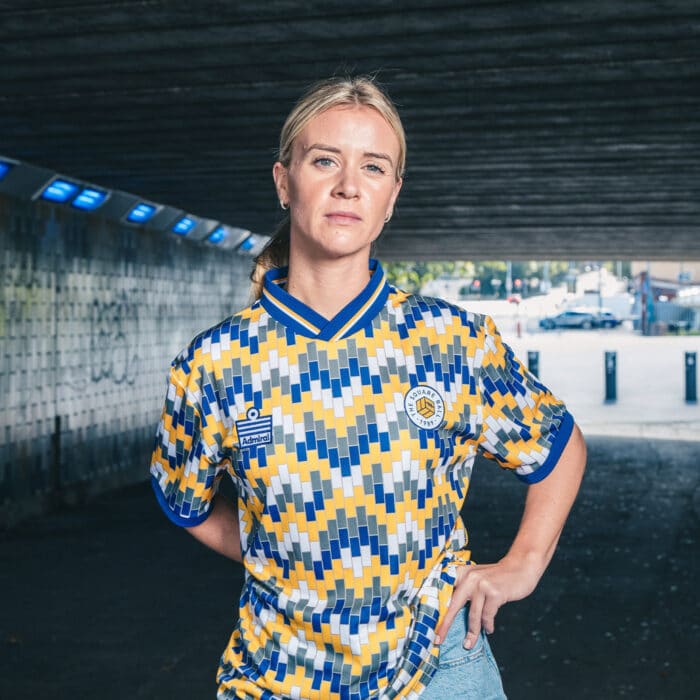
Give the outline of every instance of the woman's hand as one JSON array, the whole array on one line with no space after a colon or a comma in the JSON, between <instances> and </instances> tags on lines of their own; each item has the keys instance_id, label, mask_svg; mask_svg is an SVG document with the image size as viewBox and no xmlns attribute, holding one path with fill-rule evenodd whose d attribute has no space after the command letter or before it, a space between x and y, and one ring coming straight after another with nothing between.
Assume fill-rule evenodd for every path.
<instances>
[{"instance_id":1,"label":"woman's hand","mask_svg":"<svg viewBox=\"0 0 700 700\"><path fill-rule=\"evenodd\" d=\"M436 633L435 643L439 645L445 637L456 615L470 601L467 638L463 641L465 648L471 649L478 638L482 628L488 633L493 633L495 617L500 607L507 602L523 599L533 591L542 573L537 566L528 566L523 562L515 562L507 557L497 563L478 565L474 564L458 566L452 598L444 618Z\"/></svg>"}]
</instances>

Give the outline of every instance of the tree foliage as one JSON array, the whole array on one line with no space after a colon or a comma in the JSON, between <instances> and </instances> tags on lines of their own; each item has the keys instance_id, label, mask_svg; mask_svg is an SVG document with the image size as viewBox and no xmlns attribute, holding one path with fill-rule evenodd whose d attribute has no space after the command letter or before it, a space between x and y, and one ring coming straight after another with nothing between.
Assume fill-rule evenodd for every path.
<instances>
[{"instance_id":1,"label":"tree foliage","mask_svg":"<svg viewBox=\"0 0 700 700\"><path fill-rule=\"evenodd\" d=\"M430 281L443 277L459 277L470 280L474 277L475 268L473 263L462 261L443 262L427 261L415 261L411 262L388 262L383 265L390 282L399 288L412 293L418 293L423 285Z\"/></svg>"},{"instance_id":2,"label":"tree foliage","mask_svg":"<svg viewBox=\"0 0 700 700\"><path fill-rule=\"evenodd\" d=\"M394 261L383 264L390 282L399 288L417 294L427 282L441 278L458 278L464 280L464 289L474 291L477 287L473 281L478 280L479 295L504 297L506 292L507 261ZM513 290L524 294L537 293L545 276L544 267L545 263L541 261L513 261L511 265L512 272ZM553 287L566 281L569 263L565 261L550 261L549 266L549 278ZM515 280L520 280L519 286Z\"/></svg>"}]
</instances>

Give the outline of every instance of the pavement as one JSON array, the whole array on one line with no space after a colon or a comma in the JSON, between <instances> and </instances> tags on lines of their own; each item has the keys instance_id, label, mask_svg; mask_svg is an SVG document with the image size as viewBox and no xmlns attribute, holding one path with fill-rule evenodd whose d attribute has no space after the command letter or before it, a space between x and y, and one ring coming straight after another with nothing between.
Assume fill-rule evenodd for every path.
<instances>
[{"instance_id":1,"label":"pavement","mask_svg":"<svg viewBox=\"0 0 700 700\"><path fill-rule=\"evenodd\" d=\"M700 605L697 589L700 573L700 407L684 402L684 352L700 352L700 336L643 338L627 329L539 332L507 306L493 314L505 338L524 361L528 350L539 351L540 378L566 402L587 437L589 452L587 475L552 564L532 597L502 608L491 641L510 700L580 700L616 698L687 700L700 698ZM243 568L205 549L161 515L147 482L95 498L80 509L69 509L27 521L0 536L0 700L141 698L175 700L215 698L215 668L235 620ZM485 459L477 464L464 512L475 560L485 563L502 557L517 528L525 491L521 483ZM617 402L604 404L604 350L618 351Z\"/></svg>"}]
</instances>

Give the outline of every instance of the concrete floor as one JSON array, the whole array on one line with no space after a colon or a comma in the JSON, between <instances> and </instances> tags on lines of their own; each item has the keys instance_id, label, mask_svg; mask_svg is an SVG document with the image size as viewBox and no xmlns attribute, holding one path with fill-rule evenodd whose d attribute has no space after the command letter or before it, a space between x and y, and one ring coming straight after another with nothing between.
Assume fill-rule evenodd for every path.
<instances>
[{"instance_id":1,"label":"concrete floor","mask_svg":"<svg viewBox=\"0 0 700 700\"><path fill-rule=\"evenodd\" d=\"M9 700L49 698L53 700L141 698L171 700L215 697L214 677L219 655L231 631L242 569L203 548L162 516L146 483L99 497L81 510L66 511L27 522L18 529L0 535L0 699ZM529 599L503 607L491 640L510 700L636 698L690 700L700 697L700 605L697 593L700 570L698 551L700 512L700 442L594 437L589 439L589 466L584 485L552 565L535 593ZM517 480L486 461L478 463L464 513L476 559L485 562L502 555L517 526L524 489Z\"/></svg>"}]
</instances>

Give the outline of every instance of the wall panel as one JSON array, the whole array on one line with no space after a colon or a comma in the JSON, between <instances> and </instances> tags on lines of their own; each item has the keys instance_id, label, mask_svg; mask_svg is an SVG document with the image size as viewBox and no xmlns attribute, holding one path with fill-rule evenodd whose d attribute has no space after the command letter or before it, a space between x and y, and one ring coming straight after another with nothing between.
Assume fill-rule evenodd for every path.
<instances>
[{"instance_id":1,"label":"wall panel","mask_svg":"<svg viewBox=\"0 0 700 700\"><path fill-rule=\"evenodd\" d=\"M75 501L101 490L146 477L148 457L165 389L165 379L171 358L197 333L247 304L249 260L153 232L121 226L50 204L23 202L0 196L0 457L0 525L8 525L26 514L65 501Z\"/></svg>"}]
</instances>

